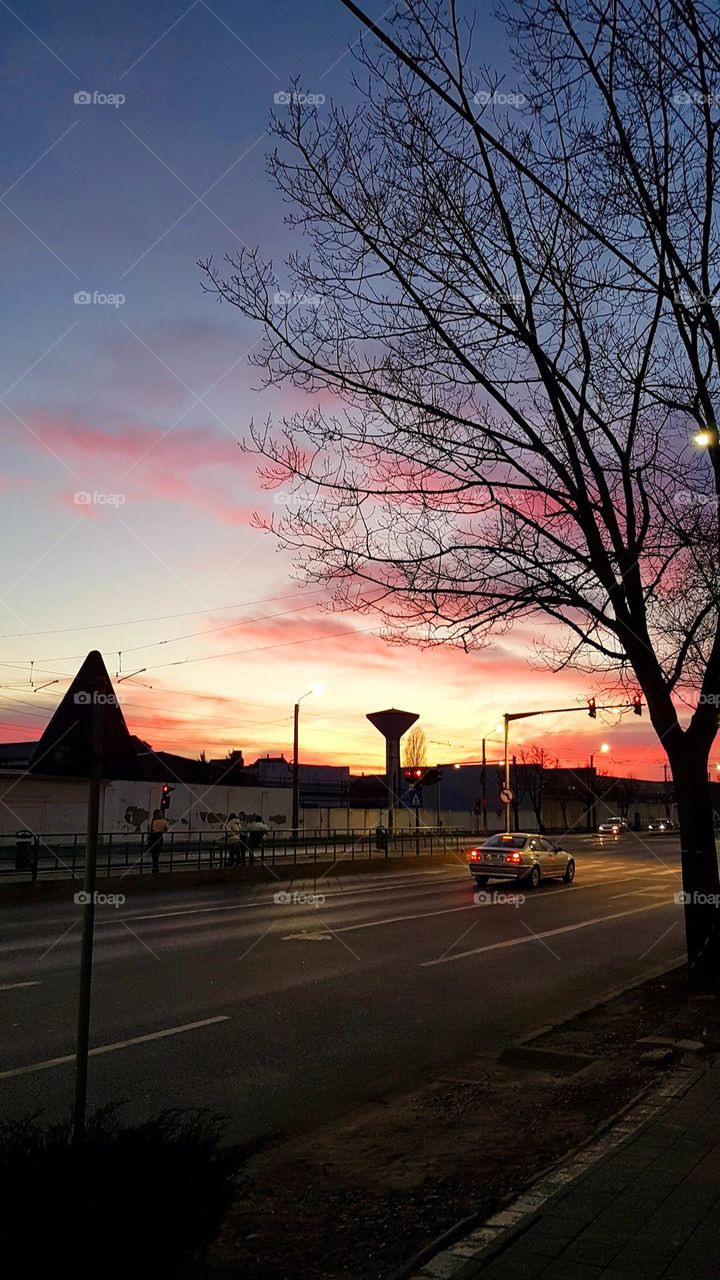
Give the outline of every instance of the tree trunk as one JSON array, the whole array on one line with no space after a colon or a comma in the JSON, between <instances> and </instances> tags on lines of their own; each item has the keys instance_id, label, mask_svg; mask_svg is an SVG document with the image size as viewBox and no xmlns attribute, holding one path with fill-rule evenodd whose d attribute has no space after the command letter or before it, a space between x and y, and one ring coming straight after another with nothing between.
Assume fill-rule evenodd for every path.
<instances>
[{"instance_id":1,"label":"tree trunk","mask_svg":"<svg viewBox=\"0 0 720 1280\"><path fill-rule=\"evenodd\" d=\"M708 753L697 749L688 749L685 743L686 749L671 753L671 764L680 829L684 915L690 978L695 985L717 989L720 985L720 883L710 787L707 776Z\"/></svg>"}]
</instances>

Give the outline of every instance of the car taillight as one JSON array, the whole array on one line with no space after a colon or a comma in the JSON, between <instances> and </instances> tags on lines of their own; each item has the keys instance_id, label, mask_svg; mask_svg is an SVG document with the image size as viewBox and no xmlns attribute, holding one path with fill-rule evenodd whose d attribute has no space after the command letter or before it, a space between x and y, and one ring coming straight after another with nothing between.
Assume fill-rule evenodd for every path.
<instances>
[{"instance_id":1,"label":"car taillight","mask_svg":"<svg viewBox=\"0 0 720 1280\"><path fill-rule=\"evenodd\" d=\"M468 857L472 860L477 860L479 856L479 851L476 849L474 849L469 852Z\"/></svg>"},{"instance_id":2,"label":"car taillight","mask_svg":"<svg viewBox=\"0 0 720 1280\"><path fill-rule=\"evenodd\" d=\"M506 856L506 861L513 863L520 863L522 860L521 853L515 852Z\"/></svg>"}]
</instances>

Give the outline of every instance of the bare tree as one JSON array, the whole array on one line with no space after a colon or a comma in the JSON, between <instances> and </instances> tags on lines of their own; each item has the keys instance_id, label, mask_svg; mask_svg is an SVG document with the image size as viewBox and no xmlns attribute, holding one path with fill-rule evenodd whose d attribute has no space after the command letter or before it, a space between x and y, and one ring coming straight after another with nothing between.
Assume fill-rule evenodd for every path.
<instances>
[{"instance_id":1,"label":"bare tree","mask_svg":"<svg viewBox=\"0 0 720 1280\"><path fill-rule=\"evenodd\" d=\"M408 732L403 741L403 766L408 767L425 767L427 763L427 742L425 733L422 727L416 724Z\"/></svg>"},{"instance_id":2,"label":"bare tree","mask_svg":"<svg viewBox=\"0 0 720 1280\"><path fill-rule=\"evenodd\" d=\"M626 688L639 686L672 770L680 818L687 949L694 977L716 975L720 958L720 914L711 899L720 889L707 770L720 704L720 446L716 408L720 354L720 228L716 203L720 85L720 20L713 0L514 0L507 22L524 82L504 93L494 72L477 64L455 0L400 0L397 15L376 25L354 0L339 0L364 26L356 111L308 108L298 92L273 122L278 144L269 167L308 253L290 256L283 280L255 249L230 258L227 272L206 261L206 286L265 328L257 360L270 382L288 381L308 392L308 410L250 430L267 486L290 485L294 512L274 526L310 580L332 584L338 606L381 613L406 641L478 645L524 616L549 624L543 651L549 666L581 665ZM692 712L681 725L677 701Z\"/></svg>"},{"instance_id":3,"label":"bare tree","mask_svg":"<svg viewBox=\"0 0 720 1280\"><path fill-rule=\"evenodd\" d=\"M586 795L587 791L583 778L572 770L555 767L546 782L545 789L546 797L556 802L559 807L563 829L567 832L569 828L569 807L571 803L580 799L583 803L587 803Z\"/></svg>"},{"instance_id":4,"label":"bare tree","mask_svg":"<svg viewBox=\"0 0 720 1280\"><path fill-rule=\"evenodd\" d=\"M632 774L627 777L609 780L603 794L603 798L606 804L616 808L619 816L628 819L631 806L639 800L642 789L641 783Z\"/></svg>"},{"instance_id":5,"label":"bare tree","mask_svg":"<svg viewBox=\"0 0 720 1280\"><path fill-rule=\"evenodd\" d=\"M535 745L520 749L520 757L523 767L523 781L524 789L530 801L537 823L539 832L543 833L545 829L543 818L543 800L546 792L547 776L547 771L555 769L560 765L558 759L544 747Z\"/></svg>"}]
</instances>

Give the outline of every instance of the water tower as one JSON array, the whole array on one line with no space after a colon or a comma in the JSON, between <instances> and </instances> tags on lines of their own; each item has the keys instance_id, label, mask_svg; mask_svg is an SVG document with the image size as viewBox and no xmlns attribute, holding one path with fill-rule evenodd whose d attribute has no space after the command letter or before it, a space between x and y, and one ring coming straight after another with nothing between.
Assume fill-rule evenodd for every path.
<instances>
[{"instance_id":1,"label":"water tower","mask_svg":"<svg viewBox=\"0 0 720 1280\"><path fill-rule=\"evenodd\" d=\"M389 830L393 829L394 811L400 795L400 740L403 735L418 719L420 715L391 708L380 712L368 714L367 718L384 737L386 742L386 781L388 792L388 820L387 825Z\"/></svg>"}]
</instances>

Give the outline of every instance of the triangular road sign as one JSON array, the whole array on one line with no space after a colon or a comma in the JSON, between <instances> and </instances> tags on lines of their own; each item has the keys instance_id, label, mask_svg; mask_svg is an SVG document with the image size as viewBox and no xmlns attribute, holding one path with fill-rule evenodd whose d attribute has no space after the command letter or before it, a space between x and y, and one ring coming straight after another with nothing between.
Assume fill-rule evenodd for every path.
<instances>
[{"instance_id":1,"label":"triangular road sign","mask_svg":"<svg viewBox=\"0 0 720 1280\"><path fill-rule=\"evenodd\" d=\"M71 777L89 777L93 710L96 704L102 708L103 726L102 775L106 778L138 779L142 776L140 763L101 654L93 650L88 655L52 717L34 751L29 767L30 773Z\"/></svg>"}]
</instances>

